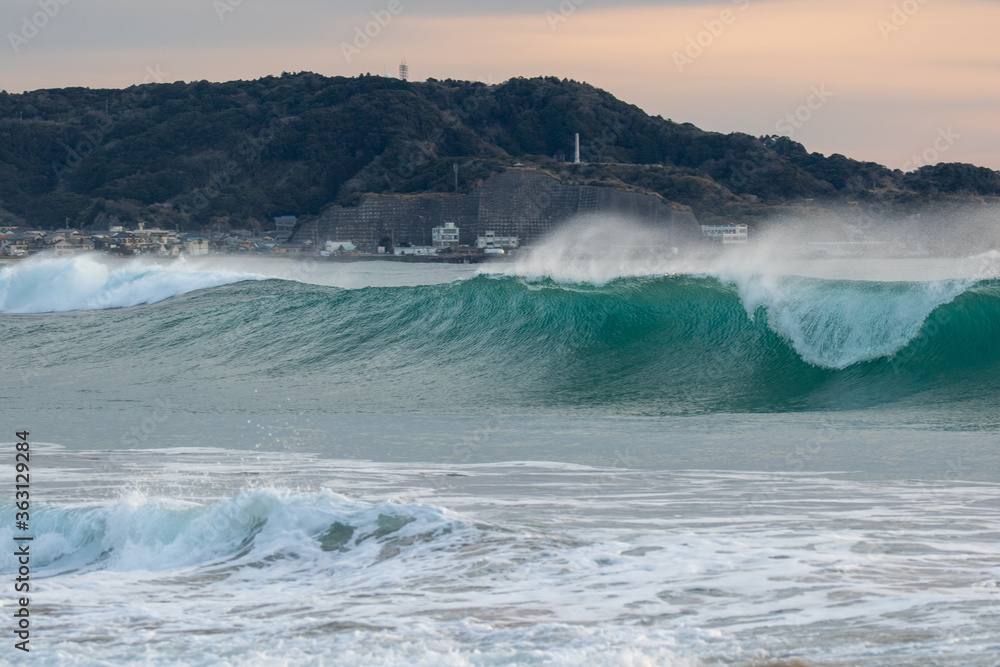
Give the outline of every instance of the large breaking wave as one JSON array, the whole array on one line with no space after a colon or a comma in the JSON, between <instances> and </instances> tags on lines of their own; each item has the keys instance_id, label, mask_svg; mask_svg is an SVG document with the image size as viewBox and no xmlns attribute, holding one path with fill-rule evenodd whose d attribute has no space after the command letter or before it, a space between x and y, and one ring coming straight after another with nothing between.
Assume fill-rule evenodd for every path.
<instances>
[{"instance_id":1,"label":"large breaking wave","mask_svg":"<svg viewBox=\"0 0 1000 667\"><path fill-rule=\"evenodd\" d=\"M247 280L252 274L130 263L78 285L66 276L97 271L86 259L43 261L4 269L3 305L9 313L131 306L190 292L179 306L132 309L98 321L88 353L77 362L62 342L56 359L61 366L115 355L103 342L146 351L149 368L187 367L189 380L230 381L250 373L294 394L303 385L349 409L380 409L381 403L453 409L490 408L526 410L570 407L629 414L649 414L862 407L931 392L956 398L993 395L1000 368L1000 280L965 278L902 282L825 279L752 273L732 276L672 275L615 278L595 284L501 274L479 275L443 284L343 289L291 280ZM77 338L69 321L65 335Z\"/></svg>"}]
</instances>

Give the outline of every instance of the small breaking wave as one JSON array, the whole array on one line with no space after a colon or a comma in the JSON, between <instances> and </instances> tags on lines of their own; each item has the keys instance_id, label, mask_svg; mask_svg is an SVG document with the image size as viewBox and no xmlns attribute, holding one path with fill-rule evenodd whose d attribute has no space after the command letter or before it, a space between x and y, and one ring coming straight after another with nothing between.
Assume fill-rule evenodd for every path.
<instances>
[{"instance_id":1,"label":"small breaking wave","mask_svg":"<svg viewBox=\"0 0 1000 667\"><path fill-rule=\"evenodd\" d=\"M285 558L315 558L327 554L344 554L339 563L363 567L400 553L407 545L427 541L462 528L472 528L472 524L446 510L427 505L361 502L325 490L302 494L258 488L207 504L148 496L134 490L111 502L82 506L47 506L32 513L35 538L32 545L33 563L47 574L103 570L119 572L156 571L234 561L247 565ZM9 553L0 557L0 570L14 571L17 560ZM10 541L12 528L0 530ZM7 512L14 512L12 503L5 503Z\"/></svg>"}]
</instances>

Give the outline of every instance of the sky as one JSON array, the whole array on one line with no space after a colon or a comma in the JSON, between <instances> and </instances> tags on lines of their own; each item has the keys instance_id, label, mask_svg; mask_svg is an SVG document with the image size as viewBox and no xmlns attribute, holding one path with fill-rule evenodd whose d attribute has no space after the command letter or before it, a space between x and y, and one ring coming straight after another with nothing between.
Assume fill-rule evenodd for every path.
<instances>
[{"instance_id":1,"label":"sky","mask_svg":"<svg viewBox=\"0 0 1000 667\"><path fill-rule=\"evenodd\" d=\"M639 0L368 0L349 3L315 0L6 0L0 5L0 89L10 92L69 86L120 88L143 82L251 79L284 72L311 71L326 75L397 74L400 61L407 61L411 80L454 78L498 83L516 76L554 76L588 82L652 114L716 131L789 135L812 151L841 154L907 171L936 162L967 162L1000 170L1000 0L682 0L651 2Z\"/></svg>"}]
</instances>

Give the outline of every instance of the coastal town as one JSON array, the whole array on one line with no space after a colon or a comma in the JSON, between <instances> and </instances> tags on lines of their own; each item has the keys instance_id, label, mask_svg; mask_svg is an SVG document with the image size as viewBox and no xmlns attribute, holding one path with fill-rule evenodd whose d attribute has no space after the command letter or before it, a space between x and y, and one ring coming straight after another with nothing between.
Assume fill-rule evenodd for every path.
<instances>
[{"instance_id":1,"label":"coastal town","mask_svg":"<svg viewBox=\"0 0 1000 667\"><path fill-rule=\"evenodd\" d=\"M387 238L378 243L374 253L361 251L352 240L327 240L318 244L309 239L299 242L292 240L298 222L296 216L281 216L273 219L272 229L261 232L245 229L233 229L193 234L147 227L141 222L132 230L120 225L111 225L108 230L96 231L65 229L50 231L20 227L0 227L0 258L22 258L42 253L62 258L88 252L98 252L110 255L172 257L218 254L235 255L259 255L341 259L381 259L407 261L481 261L487 257L515 253L520 245L518 237L502 235L487 231L476 239L476 246L459 245L459 227L450 222L431 230L431 245L417 245Z\"/></svg>"},{"instance_id":2,"label":"coastal town","mask_svg":"<svg viewBox=\"0 0 1000 667\"><path fill-rule=\"evenodd\" d=\"M0 227L0 259L18 259L44 253L50 256L65 257L92 252L116 256L152 256L162 258L213 255L245 255L321 259L337 261L387 260L392 261L477 263L489 258L515 255L523 247L519 236L488 230L474 236L474 244L461 244L461 229L452 221L430 229L430 244L418 244L391 235L369 240L318 238L294 239L300 225L297 216L277 216L266 231L239 228L217 229L195 233L149 227L141 221L130 230L121 224L110 224L107 230L64 229L46 230L24 227ZM703 242L726 246L747 244L748 237L747 224L733 225L699 225Z\"/></svg>"}]
</instances>

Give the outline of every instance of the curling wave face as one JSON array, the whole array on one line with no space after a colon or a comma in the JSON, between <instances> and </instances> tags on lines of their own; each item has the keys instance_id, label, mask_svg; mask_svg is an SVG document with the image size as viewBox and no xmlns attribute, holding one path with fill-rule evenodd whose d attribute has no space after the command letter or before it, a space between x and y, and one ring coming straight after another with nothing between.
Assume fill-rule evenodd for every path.
<instances>
[{"instance_id":1,"label":"curling wave face","mask_svg":"<svg viewBox=\"0 0 1000 667\"><path fill-rule=\"evenodd\" d=\"M143 356L143 375L153 387L181 381L198 391L209 391L214 405L246 375L269 378L267 387L303 409L336 405L349 410L396 410L400 404L440 410L500 409L526 411L574 409L609 414L641 415L855 408L882 404L922 395L933 401L991 396L1000 365L1000 280L954 277L930 281L843 280L754 273L617 278L598 284L469 271L461 279L435 284L347 289L288 279L250 280L260 274L198 270L182 265L161 267L129 263L112 270L88 259L47 260L5 269L5 306L18 312L151 303L178 293L179 298L147 308L115 309L102 314L54 315L40 331L34 318L10 318L12 347L39 359L36 367L99 373L135 374L129 359L117 359L121 344ZM89 347L79 349L79 317L87 317ZM98 273L100 278L77 288L68 275Z\"/></svg>"}]
</instances>

